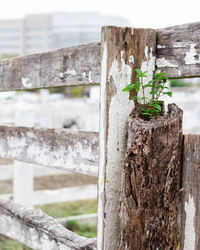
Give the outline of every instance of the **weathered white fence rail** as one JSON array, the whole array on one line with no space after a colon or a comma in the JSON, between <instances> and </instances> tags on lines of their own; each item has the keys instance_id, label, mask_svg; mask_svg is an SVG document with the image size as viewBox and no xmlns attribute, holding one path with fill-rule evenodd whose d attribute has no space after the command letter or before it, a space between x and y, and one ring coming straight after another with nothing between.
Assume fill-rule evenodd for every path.
<instances>
[{"instance_id":1,"label":"weathered white fence rail","mask_svg":"<svg viewBox=\"0 0 200 250\"><path fill-rule=\"evenodd\" d=\"M0 62L0 91L19 90L54 87L64 86L98 84L100 83L100 64L101 60L100 53L100 43L93 43L89 44L68 48L60 49L50 52L32 55L24 57L11 59L5 59Z\"/></svg>"},{"instance_id":2,"label":"weathered white fence rail","mask_svg":"<svg viewBox=\"0 0 200 250\"><path fill-rule=\"evenodd\" d=\"M75 201L86 200L97 199L97 186L92 184L88 185L76 186L74 187L62 188L51 190L46 190L34 191L33 193L32 204L30 205L40 205L57 203L62 202L70 202ZM0 197L6 200L12 200L13 196L13 194L2 194ZM22 204L21 201L20 204Z\"/></svg>"},{"instance_id":3,"label":"weathered white fence rail","mask_svg":"<svg viewBox=\"0 0 200 250\"><path fill-rule=\"evenodd\" d=\"M140 68L148 71L151 76L155 70L166 72L170 78L195 77L200 76L199 66L200 62L200 23L195 23L158 30L109 27L103 28L101 44L96 43L58 50L47 53L0 61L0 91L23 89L28 89L85 84L97 84L101 82L101 100L100 133L99 181L98 236L97 246L99 250L118 250L119 218L118 212L119 204L119 190L121 178L121 169L126 149L127 118L134 105L132 101L128 99L128 94L122 94L121 89L136 78L134 68ZM70 170L79 173L97 175L98 149L98 134L90 132L69 132L65 130L39 129L16 127L5 127L0 127L0 157L7 158ZM70 232L40 211L16 205L11 202L0 200L0 233L4 234L36 249L95 249L94 239L90 240L80 237ZM198 242L193 244L191 250L199 249L198 231L193 230L194 234L193 241ZM199 199L195 197L194 214L199 221L199 214L195 209L199 208ZM186 222L190 215L187 209L183 206L185 217ZM182 249L189 249L185 243L182 236ZM194 192L190 192L189 201L193 198ZM183 186L188 185L183 178ZM187 232L187 224L184 232ZM186 172L191 171L188 167Z\"/></svg>"},{"instance_id":4,"label":"weathered white fence rail","mask_svg":"<svg viewBox=\"0 0 200 250\"><path fill-rule=\"evenodd\" d=\"M0 126L0 157L3 158L17 160L41 165L49 167L55 167L61 169L69 170L73 172L97 176L98 154L98 133L94 132L70 131L63 129L58 130L54 129L40 129L20 127L12 127Z\"/></svg>"},{"instance_id":5,"label":"weathered white fence rail","mask_svg":"<svg viewBox=\"0 0 200 250\"><path fill-rule=\"evenodd\" d=\"M40 210L35 209L10 202L0 199L0 214L1 212L0 221L0 233L5 235L16 240L24 243L30 247L36 250L47 250L64 249L73 250L87 249L89 250L96 249L95 239L87 239L76 234L68 230L62 226L52 218L45 214Z\"/></svg>"}]
</instances>

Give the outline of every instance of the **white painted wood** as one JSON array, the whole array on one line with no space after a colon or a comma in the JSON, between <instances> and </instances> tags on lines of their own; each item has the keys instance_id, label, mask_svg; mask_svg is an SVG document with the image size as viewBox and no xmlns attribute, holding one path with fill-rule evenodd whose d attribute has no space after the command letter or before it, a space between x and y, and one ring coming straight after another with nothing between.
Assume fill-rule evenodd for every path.
<instances>
[{"instance_id":1,"label":"white painted wood","mask_svg":"<svg viewBox=\"0 0 200 250\"><path fill-rule=\"evenodd\" d=\"M152 78L152 72L155 68L155 50L156 32L150 29L143 30L127 28L111 27L103 27L102 32L102 54L101 77L101 95L100 99L101 103L100 116L100 130L99 153L99 168L98 191L98 231L97 242L98 250L114 250L118 249L119 228L119 199L121 183L121 171L126 152L127 140L126 138L128 117L134 107L134 102L129 99L129 93L121 91L123 88L135 80L135 73L134 68L141 68L147 71ZM140 45L135 46L136 43Z\"/></svg>"},{"instance_id":2,"label":"white painted wood","mask_svg":"<svg viewBox=\"0 0 200 250\"><path fill-rule=\"evenodd\" d=\"M78 85L85 85L100 84L100 43L90 43L88 44L75 46L62 49L58 49L53 51L16 58L0 60L0 91L29 89L42 88Z\"/></svg>"},{"instance_id":3,"label":"white painted wood","mask_svg":"<svg viewBox=\"0 0 200 250\"><path fill-rule=\"evenodd\" d=\"M62 188L54 190L46 190L34 191L33 194L32 205L40 205L57 203L64 202L69 202L83 200L87 200L96 199L97 197L97 185L90 184L92 185L75 186L75 187ZM0 195L0 197L7 200L12 200L14 195L10 194L3 194L5 195Z\"/></svg>"},{"instance_id":4,"label":"white painted wood","mask_svg":"<svg viewBox=\"0 0 200 250\"><path fill-rule=\"evenodd\" d=\"M42 166L32 164L33 167L34 177L53 176L51 175L62 175L71 174L71 172L58 169L54 168L49 168ZM6 180L11 180L13 177L13 164L8 164L4 165L0 165L0 179L1 181ZM29 164L30 166L30 163Z\"/></svg>"},{"instance_id":5,"label":"white painted wood","mask_svg":"<svg viewBox=\"0 0 200 250\"><path fill-rule=\"evenodd\" d=\"M19 127L12 127L0 126L0 157L8 159L18 160L31 163L60 169L88 175L97 176L98 166L97 168L98 160L98 133L94 132L74 131L70 131L67 129L42 129Z\"/></svg>"},{"instance_id":6,"label":"white painted wood","mask_svg":"<svg viewBox=\"0 0 200 250\"><path fill-rule=\"evenodd\" d=\"M35 250L81 250L79 249L96 250L96 239L88 239L80 236L68 230L58 223L57 221L40 210L25 206L13 203L13 202L0 199L0 234L2 234L18 241L30 247Z\"/></svg>"},{"instance_id":7,"label":"white painted wood","mask_svg":"<svg viewBox=\"0 0 200 250\"><path fill-rule=\"evenodd\" d=\"M14 161L13 182L13 198L14 202L21 204L28 205L33 205L33 183L34 179L33 172L33 166L30 164L24 162L18 161ZM34 124L33 105L23 102L19 102L17 105L15 112L15 125L18 126L23 126L30 127L34 126Z\"/></svg>"}]
</instances>

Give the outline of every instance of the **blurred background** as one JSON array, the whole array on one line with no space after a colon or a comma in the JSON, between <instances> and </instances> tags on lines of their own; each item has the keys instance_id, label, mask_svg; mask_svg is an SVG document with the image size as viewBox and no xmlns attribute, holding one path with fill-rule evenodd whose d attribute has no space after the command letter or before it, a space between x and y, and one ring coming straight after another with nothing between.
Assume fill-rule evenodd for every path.
<instances>
[{"instance_id":1,"label":"blurred background","mask_svg":"<svg viewBox=\"0 0 200 250\"><path fill-rule=\"evenodd\" d=\"M166 1L150 0L133 1L127 0L121 1L89 0L81 1L77 0L69 1L60 0L54 1L45 1L33 0L25 1L21 0L13 1L8 0L1 3L0 16L0 58L4 59L52 50L101 40L101 27L106 25L158 28L199 21L199 14L198 1L191 0L190 3L181 1ZM86 237L96 237L96 216L97 208L96 191L97 177L77 175L40 166L34 167L29 164L0 159L0 194L9 199L13 199L14 185L14 170L19 165L29 168L33 173L33 186L34 200L31 205L37 206L53 217L58 218L60 222L72 230ZM66 87L26 91L0 92L0 125L15 125L35 127L62 128L66 129L98 131L99 119L99 86L87 87ZM200 78L192 79L171 80L168 84L174 94L172 98L165 99L166 103L176 102L184 111L184 133L200 133ZM24 246L1 235L0 240L0 249L29 249ZM79 187L79 191L85 187L86 192L85 201L79 197L76 201L71 201L67 192L69 187ZM80 218L72 217L80 214ZM66 223L66 218L70 217Z\"/></svg>"}]
</instances>

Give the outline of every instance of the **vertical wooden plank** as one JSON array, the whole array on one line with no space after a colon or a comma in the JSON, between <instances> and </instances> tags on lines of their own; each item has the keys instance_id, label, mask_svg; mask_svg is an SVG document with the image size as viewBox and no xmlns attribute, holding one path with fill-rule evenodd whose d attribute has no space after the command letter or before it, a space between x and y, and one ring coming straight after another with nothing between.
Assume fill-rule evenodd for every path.
<instances>
[{"instance_id":1,"label":"vertical wooden plank","mask_svg":"<svg viewBox=\"0 0 200 250\"><path fill-rule=\"evenodd\" d=\"M33 185L34 179L33 168L33 164L27 163L20 161L16 161L15 159L14 163L13 180L13 194L14 202L24 205L28 205L32 206L33 204L33 189L34 189ZM15 112L15 125L18 126L23 126L30 127L34 126L33 106L24 102L20 102L17 106L17 110Z\"/></svg>"},{"instance_id":2,"label":"vertical wooden plank","mask_svg":"<svg viewBox=\"0 0 200 250\"><path fill-rule=\"evenodd\" d=\"M188 250L200 250L200 135L189 135L184 135L184 144L183 163L183 167L182 190L183 192L182 197L182 230L181 249Z\"/></svg>"},{"instance_id":3,"label":"vertical wooden plank","mask_svg":"<svg viewBox=\"0 0 200 250\"><path fill-rule=\"evenodd\" d=\"M141 29L110 27L103 27L102 32L102 42L101 89L100 132L100 146L99 169L99 195L98 200L99 204L98 209L98 250L115 250L118 248L119 226L119 199L121 176L121 170L123 163L126 150L126 137L128 116L134 107L133 101L129 99L129 94L121 91L125 86L135 80L135 68L140 68L148 71L151 80L155 66L156 32L151 29Z\"/></svg>"}]
</instances>

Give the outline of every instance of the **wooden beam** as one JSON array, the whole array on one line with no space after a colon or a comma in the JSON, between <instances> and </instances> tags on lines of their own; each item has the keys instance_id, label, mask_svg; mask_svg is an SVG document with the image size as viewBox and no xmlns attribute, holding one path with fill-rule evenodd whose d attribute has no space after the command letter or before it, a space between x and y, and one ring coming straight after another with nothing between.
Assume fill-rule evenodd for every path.
<instances>
[{"instance_id":1,"label":"wooden beam","mask_svg":"<svg viewBox=\"0 0 200 250\"><path fill-rule=\"evenodd\" d=\"M57 189L51 190L44 190L34 191L32 201L33 199L32 205L40 205L57 203L64 202L70 202L74 201L87 200L96 199L97 197L97 185L91 185L86 185L71 187ZM6 200L12 200L13 198L13 194L2 194L0 197Z\"/></svg>"},{"instance_id":2,"label":"wooden beam","mask_svg":"<svg viewBox=\"0 0 200 250\"><path fill-rule=\"evenodd\" d=\"M70 249L77 250L83 249L92 250L96 249L96 239L88 239L77 235L59 224L56 220L42 212L41 210L16 204L10 201L6 201L0 198L0 233L6 236L16 240L32 248L32 249L49 250L61 249L66 250Z\"/></svg>"},{"instance_id":3,"label":"wooden beam","mask_svg":"<svg viewBox=\"0 0 200 250\"><path fill-rule=\"evenodd\" d=\"M84 45L60 49L45 53L36 54L28 56L11 59L5 59L0 61L0 91L20 90L40 88L44 88L77 85L100 84L100 43L91 43Z\"/></svg>"},{"instance_id":4,"label":"wooden beam","mask_svg":"<svg viewBox=\"0 0 200 250\"><path fill-rule=\"evenodd\" d=\"M200 188L200 135L189 135L184 135L184 143L183 162L182 185L182 230L181 249L190 250L199 250L200 248Z\"/></svg>"},{"instance_id":5,"label":"wooden beam","mask_svg":"<svg viewBox=\"0 0 200 250\"><path fill-rule=\"evenodd\" d=\"M78 173L97 176L98 168L98 133L94 132L72 132L65 129L40 129L21 127L12 127L0 126L0 157L2 158L22 161L41 165L49 167L53 167Z\"/></svg>"},{"instance_id":6,"label":"wooden beam","mask_svg":"<svg viewBox=\"0 0 200 250\"><path fill-rule=\"evenodd\" d=\"M181 78L196 77L200 77L200 22L196 23L193 23L176 26L171 27L157 30L157 58L156 65L157 65L156 69L167 74L169 78Z\"/></svg>"},{"instance_id":7,"label":"wooden beam","mask_svg":"<svg viewBox=\"0 0 200 250\"><path fill-rule=\"evenodd\" d=\"M156 31L149 29L139 29L110 27L104 27L102 30L102 57L101 90L100 133L99 185L98 216L98 250L116 250L119 246L119 200L121 177L121 171L126 150L126 143L127 123L128 117L134 106L133 100L129 100L129 94L126 92L121 92L123 88L130 83L135 80L135 73L134 68L141 68L149 71L151 78L155 65Z\"/></svg>"}]
</instances>

